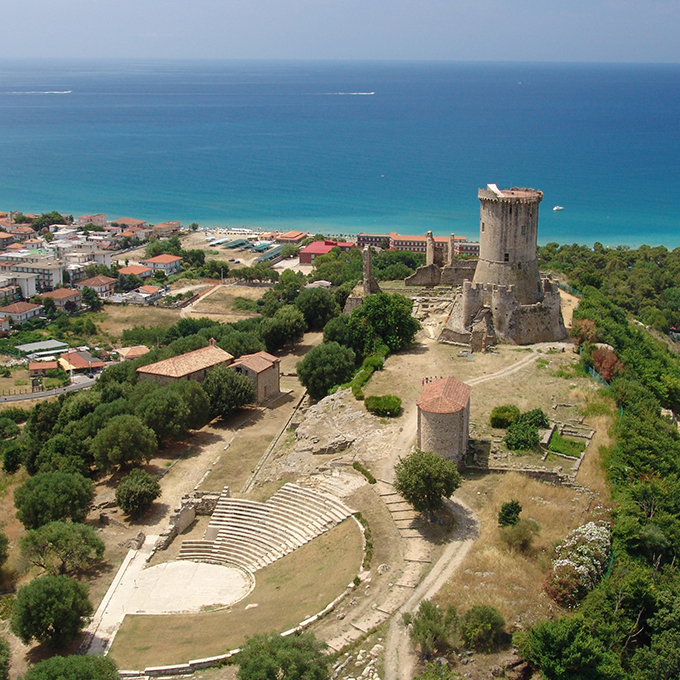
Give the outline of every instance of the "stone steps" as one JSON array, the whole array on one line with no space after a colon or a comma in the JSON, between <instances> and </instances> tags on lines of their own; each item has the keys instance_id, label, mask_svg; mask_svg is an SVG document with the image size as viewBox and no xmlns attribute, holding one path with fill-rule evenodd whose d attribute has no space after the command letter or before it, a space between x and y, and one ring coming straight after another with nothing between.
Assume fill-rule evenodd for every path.
<instances>
[{"instance_id":1,"label":"stone steps","mask_svg":"<svg viewBox=\"0 0 680 680\"><path fill-rule=\"evenodd\" d=\"M280 488L265 504L247 499L231 499L225 492L220 498L212 515L203 540L187 540L182 543L178 559L209 562L221 564L232 564L254 572L281 558L330 529L351 515L352 511L338 499L289 483Z\"/></svg>"}]
</instances>

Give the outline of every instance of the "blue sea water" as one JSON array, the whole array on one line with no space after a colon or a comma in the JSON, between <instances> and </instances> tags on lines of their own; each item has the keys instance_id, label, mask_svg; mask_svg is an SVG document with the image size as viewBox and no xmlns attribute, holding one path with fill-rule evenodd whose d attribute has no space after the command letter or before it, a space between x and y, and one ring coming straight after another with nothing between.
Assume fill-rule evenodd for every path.
<instances>
[{"instance_id":1,"label":"blue sea water","mask_svg":"<svg viewBox=\"0 0 680 680\"><path fill-rule=\"evenodd\" d=\"M105 212L111 218L130 216L156 221L177 220L205 225L293 228L339 234L373 231L478 235L477 189L492 181L501 186L530 186L544 191L539 224L539 241L680 246L680 65L483 64L431 63L127 61L0 62L0 209L38 212L55 209L74 214ZM551 211L559 203L565 211Z\"/></svg>"}]
</instances>

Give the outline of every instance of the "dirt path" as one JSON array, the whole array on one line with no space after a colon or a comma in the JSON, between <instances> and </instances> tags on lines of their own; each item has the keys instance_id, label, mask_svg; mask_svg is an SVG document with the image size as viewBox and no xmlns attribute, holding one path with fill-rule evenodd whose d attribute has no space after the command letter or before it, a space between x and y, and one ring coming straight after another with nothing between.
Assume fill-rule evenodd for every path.
<instances>
[{"instance_id":1,"label":"dirt path","mask_svg":"<svg viewBox=\"0 0 680 680\"><path fill-rule=\"evenodd\" d=\"M471 510L460 501L448 501L449 508L456 520L456 529L450 542L439 559L403 606L398 609L391 620L385 648L384 665L385 680L408 680L412 678L415 659L409 637L403 626L402 614L414 612L422 601L434 597L460 565L471 547L478 533L478 522Z\"/></svg>"}]
</instances>

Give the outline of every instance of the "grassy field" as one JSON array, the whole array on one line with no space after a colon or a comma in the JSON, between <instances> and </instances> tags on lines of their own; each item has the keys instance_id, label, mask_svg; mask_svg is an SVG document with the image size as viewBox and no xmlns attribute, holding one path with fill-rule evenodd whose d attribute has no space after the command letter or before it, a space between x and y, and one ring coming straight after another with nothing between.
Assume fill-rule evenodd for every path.
<instances>
[{"instance_id":1,"label":"grassy field","mask_svg":"<svg viewBox=\"0 0 680 680\"><path fill-rule=\"evenodd\" d=\"M498 609L504 617L509 630L525 627L555 614L559 608L541 591L544 578L551 565L554 547L572 529L588 520L595 504L589 496L564 487L549 485L516 473L480 475L467 474L468 479L455 494L475 509L480 520L480 534L461 566L435 599L442 605L454 604L461 615L473 605L490 605ZM541 531L534 540L532 548L525 553L510 549L502 539L497 519L501 504L517 498L523 507L521 518L537 520Z\"/></svg>"},{"instance_id":2,"label":"grassy field","mask_svg":"<svg viewBox=\"0 0 680 680\"><path fill-rule=\"evenodd\" d=\"M106 335L113 342L119 341L124 329L136 326L160 326L168 328L180 319L180 310L138 305L106 305L102 311L91 316L101 334Z\"/></svg>"},{"instance_id":3,"label":"grassy field","mask_svg":"<svg viewBox=\"0 0 680 680\"><path fill-rule=\"evenodd\" d=\"M127 616L114 641L110 654L121 668L142 669L146 666L186 662L191 659L219 654L238 647L248 637L261 632L287 630L322 609L342 592L357 572L362 558L362 538L354 520L347 520L332 530L256 574L256 588L244 599L229 609L193 615L159 616Z\"/></svg>"}]
</instances>

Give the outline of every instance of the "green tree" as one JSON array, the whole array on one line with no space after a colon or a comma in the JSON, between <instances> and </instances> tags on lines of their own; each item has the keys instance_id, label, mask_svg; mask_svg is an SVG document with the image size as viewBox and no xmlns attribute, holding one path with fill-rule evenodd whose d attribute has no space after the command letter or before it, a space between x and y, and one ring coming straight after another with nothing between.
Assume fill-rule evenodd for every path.
<instances>
[{"instance_id":1,"label":"green tree","mask_svg":"<svg viewBox=\"0 0 680 680\"><path fill-rule=\"evenodd\" d=\"M71 655L66 657L56 656L40 662L30 668L22 678L22 680L120 680L116 664L111 657L107 657L92 655Z\"/></svg>"},{"instance_id":2,"label":"green tree","mask_svg":"<svg viewBox=\"0 0 680 680\"><path fill-rule=\"evenodd\" d=\"M260 334L269 352L275 351L290 343L294 346L294 343L302 338L306 329L306 324L302 312L293 305L285 305L276 311L273 317L262 319L260 326Z\"/></svg>"},{"instance_id":3,"label":"green tree","mask_svg":"<svg viewBox=\"0 0 680 680\"><path fill-rule=\"evenodd\" d=\"M3 469L7 474L14 474L19 468L24 458L24 448L17 443L11 443L4 448L2 453L3 457Z\"/></svg>"},{"instance_id":4,"label":"green tree","mask_svg":"<svg viewBox=\"0 0 680 680\"><path fill-rule=\"evenodd\" d=\"M307 633L282 637L275 633L254 635L246 640L235 660L239 667L237 674L238 680L329 680L331 672L331 658L322 652L327 648L324 643L317 641L313 634Z\"/></svg>"},{"instance_id":5,"label":"green tree","mask_svg":"<svg viewBox=\"0 0 680 680\"><path fill-rule=\"evenodd\" d=\"M20 429L14 421L8 418L0 417L0 437L3 439L7 439L15 437L20 433Z\"/></svg>"},{"instance_id":6,"label":"green tree","mask_svg":"<svg viewBox=\"0 0 680 680\"><path fill-rule=\"evenodd\" d=\"M442 654L447 652L450 646L456 630L458 620L455 607L450 605L445 609L425 599L420 605L415 615L404 615L404 622L411 625L410 634L412 642L420 647L421 656L428 660L436 652Z\"/></svg>"},{"instance_id":7,"label":"green tree","mask_svg":"<svg viewBox=\"0 0 680 680\"><path fill-rule=\"evenodd\" d=\"M218 366L209 372L203 383L203 387L209 399L212 418L221 417L225 419L241 408L254 402L255 396L253 385L250 379L225 366Z\"/></svg>"},{"instance_id":8,"label":"green tree","mask_svg":"<svg viewBox=\"0 0 680 680\"><path fill-rule=\"evenodd\" d=\"M201 428L209 422L210 418L210 401L207 394L200 383L192 380L180 381L170 386L171 390L178 398L182 400L187 410L185 422L186 427L196 430Z\"/></svg>"},{"instance_id":9,"label":"green tree","mask_svg":"<svg viewBox=\"0 0 680 680\"><path fill-rule=\"evenodd\" d=\"M153 430L148 427L136 416L125 414L113 417L103 429L99 431L92 441L91 448L97 467L105 472L114 467L125 467L147 461L155 454L158 448L157 439Z\"/></svg>"},{"instance_id":10,"label":"green tree","mask_svg":"<svg viewBox=\"0 0 680 680\"><path fill-rule=\"evenodd\" d=\"M466 612L462 619L461 626L462 635L466 645L479 650L489 651L491 647L499 643L504 632L505 622L502 616L495 608L487 605L475 605Z\"/></svg>"},{"instance_id":11,"label":"green tree","mask_svg":"<svg viewBox=\"0 0 680 680\"><path fill-rule=\"evenodd\" d=\"M520 655L541 671L545 680L618 680L626 676L615 653L607 649L601 640L593 636L590 628L579 614L571 618L562 618L539 622L528 632L517 636Z\"/></svg>"},{"instance_id":12,"label":"green tree","mask_svg":"<svg viewBox=\"0 0 680 680\"><path fill-rule=\"evenodd\" d=\"M302 361L297 364L297 374L300 381L307 389L311 398L317 400L325 397L333 386L341 384L350 380L355 369L355 354L351 349L342 346L335 342L329 342L314 347L307 353Z\"/></svg>"},{"instance_id":13,"label":"green tree","mask_svg":"<svg viewBox=\"0 0 680 680\"><path fill-rule=\"evenodd\" d=\"M50 522L69 519L75 522L82 522L86 517L94 495L94 484L81 475L62 472L41 472L30 478L15 490L14 503L17 510L17 517L27 529L35 529Z\"/></svg>"},{"instance_id":14,"label":"green tree","mask_svg":"<svg viewBox=\"0 0 680 680\"><path fill-rule=\"evenodd\" d=\"M519 517L522 511L522 507L518 500L513 499L511 501L503 503L498 514L498 523L500 527L515 525L519 521Z\"/></svg>"},{"instance_id":15,"label":"green tree","mask_svg":"<svg viewBox=\"0 0 680 680\"><path fill-rule=\"evenodd\" d=\"M362 305L353 311L350 317L350 325L363 340L364 355L372 354L381 345L385 345L393 352L399 351L413 342L415 335L420 328L420 324L411 314L413 304L410 299L398 294L391 295L384 293L367 296Z\"/></svg>"},{"instance_id":16,"label":"green tree","mask_svg":"<svg viewBox=\"0 0 680 680\"><path fill-rule=\"evenodd\" d=\"M521 416L520 409L514 405L502 405L494 408L491 413L490 418L490 423L491 427L501 429L506 429Z\"/></svg>"},{"instance_id":17,"label":"green tree","mask_svg":"<svg viewBox=\"0 0 680 680\"><path fill-rule=\"evenodd\" d=\"M103 542L91 527L83 524L54 521L35 529L29 530L20 540L21 553L26 560L52 574L70 574L87 570L103 557L105 547Z\"/></svg>"},{"instance_id":18,"label":"green tree","mask_svg":"<svg viewBox=\"0 0 680 680\"><path fill-rule=\"evenodd\" d=\"M135 413L142 421L148 427L155 433L159 447L169 440L176 440L184 438L188 434L190 412L188 404L180 397L179 391L166 387L158 387L140 399L135 408Z\"/></svg>"},{"instance_id":19,"label":"green tree","mask_svg":"<svg viewBox=\"0 0 680 680\"><path fill-rule=\"evenodd\" d=\"M54 300L50 297L42 297L39 304L42 304L43 308L43 313L47 318L52 319L56 318L57 311L56 306Z\"/></svg>"},{"instance_id":20,"label":"green tree","mask_svg":"<svg viewBox=\"0 0 680 680\"><path fill-rule=\"evenodd\" d=\"M396 477L394 487L417 512L429 513L431 522L434 520L434 512L442 508L444 504L444 499L449 497L461 485L461 477L453 460L443 458L433 453L418 450L399 461L395 466Z\"/></svg>"},{"instance_id":21,"label":"green tree","mask_svg":"<svg viewBox=\"0 0 680 680\"><path fill-rule=\"evenodd\" d=\"M7 642L4 638L0 638L0 680L9 680L9 675L11 656L9 644Z\"/></svg>"},{"instance_id":22,"label":"green tree","mask_svg":"<svg viewBox=\"0 0 680 680\"><path fill-rule=\"evenodd\" d=\"M89 307L93 311L99 311L103 307L103 303L95 291L91 288L85 285L82 290L82 298L83 304Z\"/></svg>"},{"instance_id":23,"label":"green tree","mask_svg":"<svg viewBox=\"0 0 680 680\"><path fill-rule=\"evenodd\" d=\"M320 288L305 288L299 294L295 300L295 305L303 314L308 328L312 330L322 330L329 320L339 315L341 311L333 293L329 290Z\"/></svg>"},{"instance_id":24,"label":"green tree","mask_svg":"<svg viewBox=\"0 0 680 680\"><path fill-rule=\"evenodd\" d=\"M520 418L508 427L504 440L509 448L514 451L530 450L534 448L538 445L540 440L537 427L532 423L525 421Z\"/></svg>"},{"instance_id":25,"label":"green tree","mask_svg":"<svg viewBox=\"0 0 680 680\"><path fill-rule=\"evenodd\" d=\"M154 500L161 495L161 491L158 479L144 470L137 468L131 471L127 476L123 478L117 487L115 497L117 505L127 514L134 516L140 515L150 507Z\"/></svg>"},{"instance_id":26,"label":"green tree","mask_svg":"<svg viewBox=\"0 0 680 680\"><path fill-rule=\"evenodd\" d=\"M193 222L189 224L189 230L190 228L193 232L194 231L198 230L199 226L199 224L195 222Z\"/></svg>"},{"instance_id":27,"label":"green tree","mask_svg":"<svg viewBox=\"0 0 680 680\"><path fill-rule=\"evenodd\" d=\"M11 631L27 645L33 640L55 647L60 647L72 641L84 627L86 618L94 612L88 597L87 587L64 575L39 577L19 589L17 593L10 624Z\"/></svg>"},{"instance_id":28,"label":"green tree","mask_svg":"<svg viewBox=\"0 0 680 680\"><path fill-rule=\"evenodd\" d=\"M235 359L245 354L253 354L266 349L264 344L255 334L246 332L234 331L225 336L217 343L219 347L231 354Z\"/></svg>"}]
</instances>

